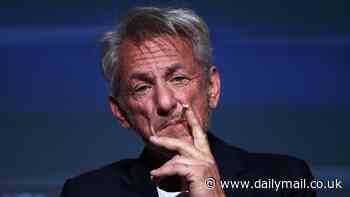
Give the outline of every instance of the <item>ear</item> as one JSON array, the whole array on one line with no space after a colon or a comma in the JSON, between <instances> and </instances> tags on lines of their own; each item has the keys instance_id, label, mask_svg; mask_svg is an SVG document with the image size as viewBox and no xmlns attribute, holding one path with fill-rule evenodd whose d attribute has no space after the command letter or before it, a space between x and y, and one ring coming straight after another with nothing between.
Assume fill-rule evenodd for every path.
<instances>
[{"instance_id":1,"label":"ear","mask_svg":"<svg viewBox=\"0 0 350 197\"><path fill-rule=\"evenodd\" d=\"M217 107L219 101L221 88L220 76L218 71L215 65L212 65L209 70L209 82L208 93L209 99L209 107L213 109Z\"/></svg>"},{"instance_id":2,"label":"ear","mask_svg":"<svg viewBox=\"0 0 350 197\"><path fill-rule=\"evenodd\" d=\"M127 118L125 113L120 106L117 99L116 98L112 96L108 96L108 100L110 105L111 110L113 114L121 124L123 128L130 128L130 124Z\"/></svg>"}]
</instances>

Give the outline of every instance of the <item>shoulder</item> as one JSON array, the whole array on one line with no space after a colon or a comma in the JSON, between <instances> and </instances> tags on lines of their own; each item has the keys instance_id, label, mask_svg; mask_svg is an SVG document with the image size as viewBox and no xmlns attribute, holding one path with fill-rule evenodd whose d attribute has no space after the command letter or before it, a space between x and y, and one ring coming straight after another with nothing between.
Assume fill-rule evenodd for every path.
<instances>
[{"instance_id":1,"label":"shoulder","mask_svg":"<svg viewBox=\"0 0 350 197\"><path fill-rule=\"evenodd\" d=\"M257 153L247 153L246 155L247 161L246 163L249 170L253 172L260 172L261 174L272 175L282 178L307 178L312 177L310 169L306 162L303 160L292 156L286 155L277 154Z\"/></svg>"},{"instance_id":2,"label":"shoulder","mask_svg":"<svg viewBox=\"0 0 350 197\"><path fill-rule=\"evenodd\" d=\"M231 176L246 175L250 177L261 178L265 177L276 178L305 178L312 177L311 172L309 167L304 160L292 156L279 154L259 153L250 152L240 148L231 145L214 136L215 135L210 135L211 146L214 154L217 160L223 171Z\"/></svg>"},{"instance_id":3,"label":"shoulder","mask_svg":"<svg viewBox=\"0 0 350 197\"><path fill-rule=\"evenodd\" d=\"M121 160L94 170L80 174L80 175L67 179L64 184L61 194L61 197L80 196L95 196L102 193L100 191L105 191L106 193L110 193L111 184L115 191L118 191L118 187L122 190L124 186L127 182L127 173L134 163L135 163L136 159L124 159L126 160Z\"/></svg>"},{"instance_id":4,"label":"shoulder","mask_svg":"<svg viewBox=\"0 0 350 197\"><path fill-rule=\"evenodd\" d=\"M125 159L107 165L97 169L83 173L77 176L70 178L70 182L79 183L81 182L86 183L97 183L109 181L109 179L121 179L123 176L133 164L136 160L137 159Z\"/></svg>"},{"instance_id":5,"label":"shoulder","mask_svg":"<svg viewBox=\"0 0 350 197\"><path fill-rule=\"evenodd\" d=\"M279 154L257 153L253 153L233 147L232 148L233 152L240 152L235 154L240 154L242 170L234 176L228 177L233 179L227 179L230 180L250 181L256 187L266 188L262 190L236 190L244 193L249 192L255 193L260 196L316 196L316 191L303 188L303 185L310 185L310 182L314 180L313 176L309 167L304 160L292 156ZM231 166L234 166L235 161L231 161ZM276 183L281 184L283 185L275 186ZM226 172L230 172L230 170L226 170ZM228 193L232 192L230 189ZM291 183L294 186L290 186ZM283 186L284 184L288 186ZM227 178L225 175L224 178Z\"/></svg>"}]
</instances>

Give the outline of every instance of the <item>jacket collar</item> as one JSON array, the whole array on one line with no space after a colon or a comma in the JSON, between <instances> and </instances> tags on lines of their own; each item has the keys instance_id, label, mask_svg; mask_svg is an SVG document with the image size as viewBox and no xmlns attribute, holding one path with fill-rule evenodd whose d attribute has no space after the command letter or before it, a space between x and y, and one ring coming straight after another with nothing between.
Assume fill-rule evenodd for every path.
<instances>
[{"instance_id":1,"label":"jacket collar","mask_svg":"<svg viewBox=\"0 0 350 197\"><path fill-rule=\"evenodd\" d=\"M246 157L247 153L246 151L236 147L229 145L209 132L208 133L208 138L211 150L214 157L218 166L220 173L222 179L231 180L237 178L241 175L241 173L245 171L246 163Z\"/></svg>"}]
</instances>

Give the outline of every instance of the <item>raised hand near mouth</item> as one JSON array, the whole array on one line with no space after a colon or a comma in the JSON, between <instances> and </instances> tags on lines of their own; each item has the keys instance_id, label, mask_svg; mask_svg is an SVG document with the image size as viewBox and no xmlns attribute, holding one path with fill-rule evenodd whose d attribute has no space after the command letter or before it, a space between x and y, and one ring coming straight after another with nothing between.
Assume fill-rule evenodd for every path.
<instances>
[{"instance_id":1,"label":"raised hand near mouth","mask_svg":"<svg viewBox=\"0 0 350 197\"><path fill-rule=\"evenodd\" d=\"M217 165L210 149L206 134L201 127L192 110L188 105L183 105L185 109L185 116L191 130L193 138L193 144L187 143L175 138L151 136L150 141L155 145L171 151L175 151L179 153L160 167L151 171L151 176L157 179L167 176L172 176L177 175L185 178L189 192L189 196L194 197L221 197L226 195L220 186L220 176ZM208 177L212 182L212 180L216 181L216 187L208 187L207 183Z\"/></svg>"}]
</instances>

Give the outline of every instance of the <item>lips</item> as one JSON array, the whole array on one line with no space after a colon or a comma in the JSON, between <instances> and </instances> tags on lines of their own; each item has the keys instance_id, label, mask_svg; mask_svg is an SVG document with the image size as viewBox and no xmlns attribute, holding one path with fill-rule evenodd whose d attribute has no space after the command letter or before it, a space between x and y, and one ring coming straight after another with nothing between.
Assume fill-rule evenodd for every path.
<instances>
[{"instance_id":1,"label":"lips","mask_svg":"<svg viewBox=\"0 0 350 197\"><path fill-rule=\"evenodd\" d=\"M174 120L168 121L162 124L161 125L158 130L160 132L158 133L162 133L165 129L166 131L168 127L175 126L182 124L184 125L185 121L186 120L179 119L178 120Z\"/></svg>"}]
</instances>

